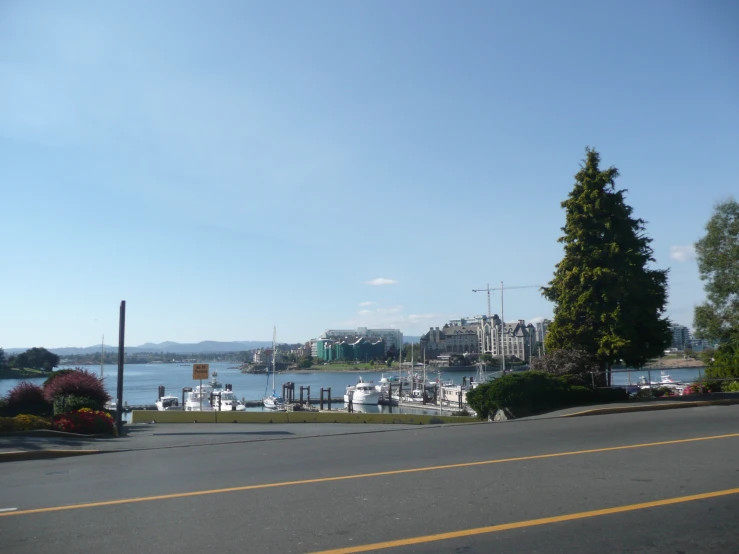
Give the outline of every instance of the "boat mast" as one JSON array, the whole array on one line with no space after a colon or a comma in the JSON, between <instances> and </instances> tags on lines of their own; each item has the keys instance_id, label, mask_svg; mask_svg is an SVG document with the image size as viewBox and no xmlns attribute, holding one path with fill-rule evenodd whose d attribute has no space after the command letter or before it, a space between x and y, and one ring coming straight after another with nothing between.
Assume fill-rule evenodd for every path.
<instances>
[{"instance_id":1,"label":"boat mast","mask_svg":"<svg viewBox=\"0 0 739 554\"><path fill-rule=\"evenodd\" d=\"M273 329L273 366L272 384L273 386L273 397L275 394L275 382L276 360L276 325Z\"/></svg>"}]
</instances>

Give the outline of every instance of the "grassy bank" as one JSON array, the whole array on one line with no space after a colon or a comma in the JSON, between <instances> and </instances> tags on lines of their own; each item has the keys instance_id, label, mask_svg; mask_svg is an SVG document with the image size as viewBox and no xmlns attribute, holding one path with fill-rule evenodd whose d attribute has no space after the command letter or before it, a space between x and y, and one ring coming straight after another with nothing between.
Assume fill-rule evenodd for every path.
<instances>
[{"instance_id":1,"label":"grassy bank","mask_svg":"<svg viewBox=\"0 0 739 554\"><path fill-rule=\"evenodd\" d=\"M7 368L0 370L0 379L20 379L35 378L48 377L51 373L41 370L27 368L23 369Z\"/></svg>"}]
</instances>

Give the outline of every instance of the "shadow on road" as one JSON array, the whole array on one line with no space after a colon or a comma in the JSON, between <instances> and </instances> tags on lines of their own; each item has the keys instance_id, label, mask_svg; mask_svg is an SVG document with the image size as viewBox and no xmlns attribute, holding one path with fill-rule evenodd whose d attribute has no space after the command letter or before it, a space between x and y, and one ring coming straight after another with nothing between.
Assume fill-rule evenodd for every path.
<instances>
[{"instance_id":1,"label":"shadow on road","mask_svg":"<svg viewBox=\"0 0 739 554\"><path fill-rule=\"evenodd\" d=\"M201 436L205 435L209 436L216 435L293 435L294 433L283 431L245 431L241 432L203 432L199 433L195 432L167 433L152 433L153 436Z\"/></svg>"}]
</instances>

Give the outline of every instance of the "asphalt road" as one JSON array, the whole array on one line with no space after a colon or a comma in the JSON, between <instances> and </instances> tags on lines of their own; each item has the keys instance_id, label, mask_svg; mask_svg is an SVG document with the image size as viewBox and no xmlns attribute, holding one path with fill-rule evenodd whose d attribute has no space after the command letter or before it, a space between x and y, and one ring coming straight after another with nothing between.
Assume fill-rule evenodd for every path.
<instances>
[{"instance_id":1,"label":"asphalt road","mask_svg":"<svg viewBox=\"0 0 739 554\"><path fill-rule=\"evenodd\" d=\"M460 426L421 427L384 433L334 434L318 437L297 433L294 439L119 452L84 457L3 463L0 478L0 509L17 508L0 514L0 545L3 553L103 552L117 554L196 551L274 553L322 552L455 553L533 553L652 552L657 553L738 552L739 534L739 406L714 406L682 410ZM266 426L248 426L249 432L267 430ZM179 428L183 438L190 432L184 424Z\"/></svg>"}]
</instances>

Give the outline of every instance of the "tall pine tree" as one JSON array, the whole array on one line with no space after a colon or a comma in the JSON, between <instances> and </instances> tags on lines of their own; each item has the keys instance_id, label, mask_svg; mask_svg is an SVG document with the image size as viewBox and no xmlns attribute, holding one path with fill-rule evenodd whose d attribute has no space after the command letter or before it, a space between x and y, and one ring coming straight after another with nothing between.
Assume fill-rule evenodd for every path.
<instances>
[{"instance_id":1,"label":"tall pine tree","mask_svg":"<svg viewBox=\"0 0 739 554\"><path fill-rule=\"evenodd\" d=\"M649 360L661 354L671 341L669 323L664 314L667 298L667 270L649 269L649 264L654 261L650 238L645 235L645 221L631 217L633 209L624 202L625 190L615 189L615 180L619 175L615 166L603 171L599 169L600 155L593 149L587 148L584 164L575 176L576 184L562 205L566 212L566 222L560 242L564 244L564 257L557 265L552 281L543 290L543 295L555 304L553 320L546 338L547 350L580 349L592 355L606 372L607 384L611 383L610 370L613 363L622 359L629 367L641 367Z\"/></svg>"}]
</instances>

